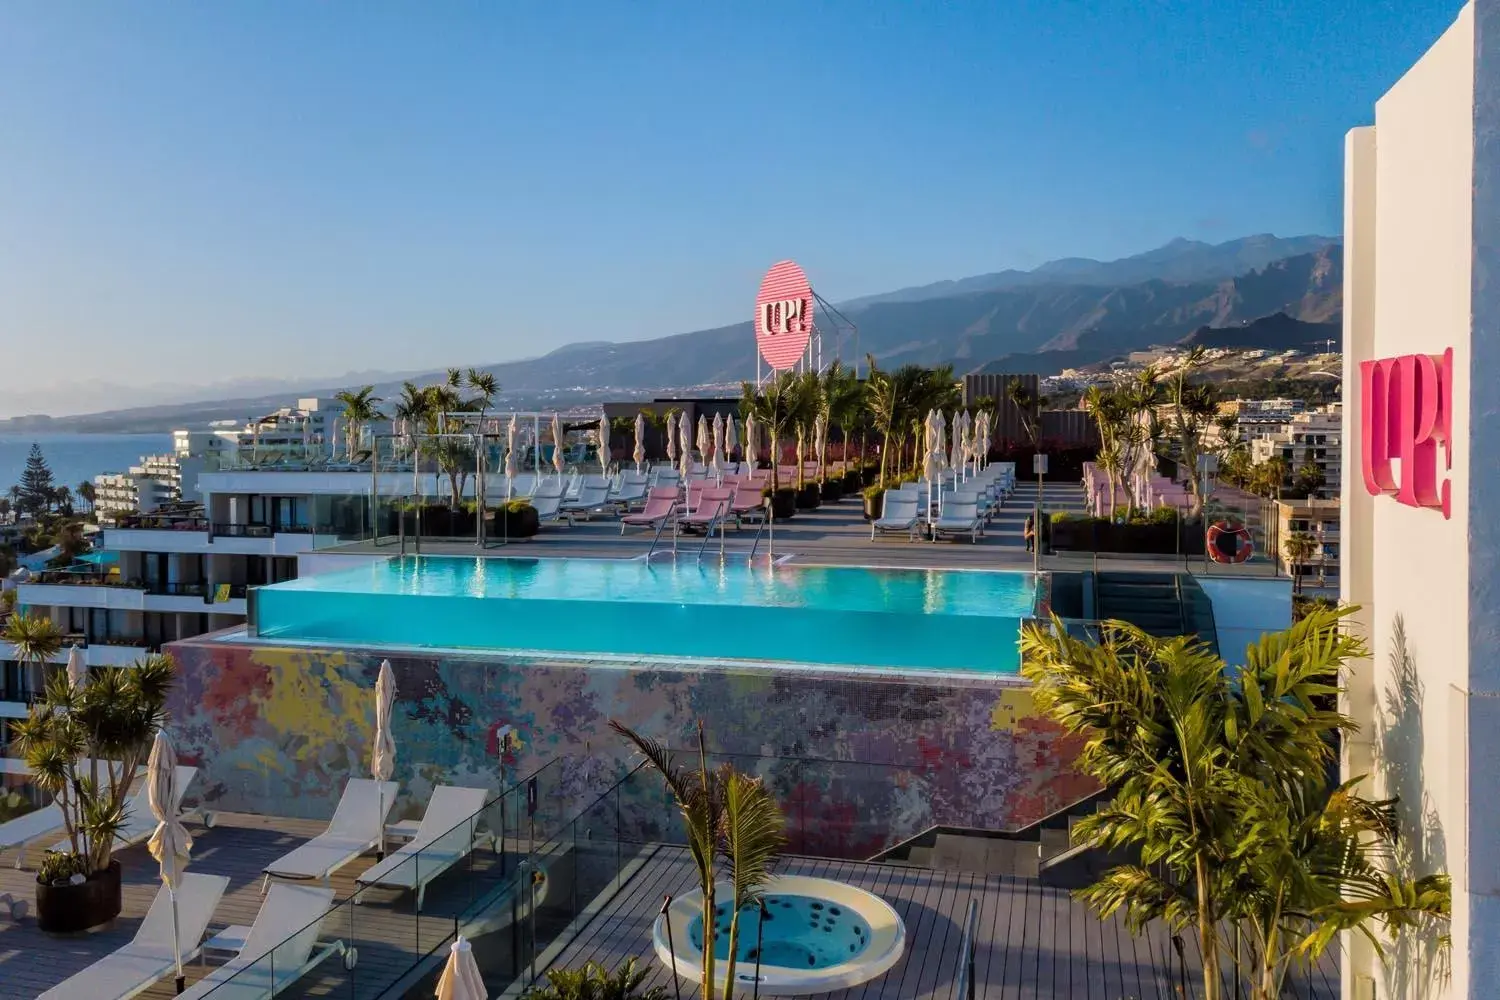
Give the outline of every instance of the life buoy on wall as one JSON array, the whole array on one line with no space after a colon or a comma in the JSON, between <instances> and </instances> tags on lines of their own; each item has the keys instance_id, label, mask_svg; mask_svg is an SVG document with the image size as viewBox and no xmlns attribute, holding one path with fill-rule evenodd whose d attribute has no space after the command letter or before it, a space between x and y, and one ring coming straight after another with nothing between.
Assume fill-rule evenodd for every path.
<instances>
[{"instance_id":1,"label":"life buoy on wall","mask_svg":"<svg viewBox=\"0 0 1500 1000\"><path fill-rule=\"evenodd\" d=\"M1253 553L1254 547L1249 529L1242 525L1235 525L1228 521L1219 521L1211 524L1207 530L1206 543L1207 554L1213 561L1223 564L1236 564L1246 562Z\"/></svg>"}]
</instances>

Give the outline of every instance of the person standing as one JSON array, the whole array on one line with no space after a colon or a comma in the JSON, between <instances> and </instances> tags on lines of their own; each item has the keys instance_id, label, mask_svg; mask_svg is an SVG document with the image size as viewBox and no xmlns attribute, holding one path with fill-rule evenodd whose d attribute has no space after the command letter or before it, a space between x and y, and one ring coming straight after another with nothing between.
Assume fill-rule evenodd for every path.
<instances>
[{"instance_id":1,"label":"person standing","mask_svg":"<svg viewBox=\"0 0 1500 1000\"><path fill-rule=\"evenodd\" d=\"M1023 529L1026 548L1026 552L1033 552L1036 540L1035 523L1035 517L1034 513L1027 516Z\"/></svg>"}]
</instances>

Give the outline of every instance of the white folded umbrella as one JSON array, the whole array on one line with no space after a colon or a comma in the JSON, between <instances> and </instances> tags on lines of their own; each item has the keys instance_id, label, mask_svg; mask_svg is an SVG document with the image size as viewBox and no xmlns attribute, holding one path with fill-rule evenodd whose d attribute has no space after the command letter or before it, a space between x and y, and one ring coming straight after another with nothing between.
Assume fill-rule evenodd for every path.
<instances>
[{"instance_id":1,"label":"white folded umbrella","mask_svg":"<svg viewBox=\"0 0 1500 1000\"><path fill-rule=\"evenodd\" d=\"M393 671L388 658L380 664L375 690L376 698L374 743L371 762L371 773L381 790L377 804L378 814L383 817L386 811L383 793L385 782L389 782L394 772L395 747L391 729L391 719L396 691ZM383 823L382 821L378 847L379 854L383 856Z\"/></svg>"},{"instance_id":2,"label":"white folded umbrella","mask_svg":"<svg viewBox=\"0 0 1500 1000\"><path fill-rule=\"evenodd\" d=\"M159 863L161 877L171 896L173 923L173 940L178 992L182 991L184 979L176 892L189 859L192 839L179 817L183 789L178 786L175 753L166 734L158 730L148 761L146 777L149 807L158 824L148 843L149 852Z\"/></svg>"},{"instance_id":3,"label":"white folded umbrella","mask_svg":"<svg viewBox=\"0 0 1500 1000\"><path fill-rule=\"evenodd\" d=\"M451 947L449 957L439 980L436 991L436 1000L486 1000L486 991L469 941L460 935Z\"/></svg>"}]
</instances>

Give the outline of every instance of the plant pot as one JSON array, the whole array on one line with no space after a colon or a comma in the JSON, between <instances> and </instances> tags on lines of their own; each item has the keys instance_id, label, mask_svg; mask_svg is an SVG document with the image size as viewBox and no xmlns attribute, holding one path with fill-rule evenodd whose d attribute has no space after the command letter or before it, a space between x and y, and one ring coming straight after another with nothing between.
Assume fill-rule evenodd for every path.
<instances>
[{"instance_id":1,"label":"plant pot","mask_svg":"<svg viewBox=\"0 0 1500 1000\"><path fill-rule=\"evenodd\" d=\"M796 507L800 510L814 510L821 504L821 493L816 483L806 483L796 497Z\"/></svg>"},{"instance_id":2,"label":"plant pot","mask_svg":"<svg viewBox=\"0 0 1500 1000\"><path fill-rule=\"evenodd\" d=\"M778 520L785 520L793 517L797 509L797 499L795 489L783 488L772 494L772 516Z\"/></svg>"},{"instance_id":3,"label":"plant pot","mask_svg":"<svg viewBox=\"0 0 1500 1000\"><path fill-rule=\"evenodd\" d=\"M869 521L878 520L883 514L884 490L871 496L867 496L863 498L864 514L864 520Z\"/></svg>"},{"instance_id":4,"label":"plant pot","mask_svg":"<svg viewBox=\"0 0 1500 1000\"><path fill-rule=\"evenodd\" d=\"M92 875L82 884L50 885L38 882L36 888L37 925L42 931L59 934L78 933L103 925L116 918L122 910L121 869L118 860L113 860L106 869Z\"/></svg>"},{"instance_id":5,"label":"plant pot","mask_svg":"<svg viewBox=\"0 0 1500 1000\"><path fill-rule=\"evenodd\" d=\"M539 516L535 508L528 505L516 510L503 510L504 524L503 523L504 538L515 539L532 537L538 533L540 528Z\"/></svg>"},{"instance_id":6,"label":"plant pot","mask_svg":"<svg viewBox=\"0 0 1500 1000\"><path fill-rule=\"evenodd\" d=\"M844 488L840 479L830 479L820 486L821 496L822 501L828 503L832 503L836 502L842 498L844 492Z\"/></svg>"}]
</instances>

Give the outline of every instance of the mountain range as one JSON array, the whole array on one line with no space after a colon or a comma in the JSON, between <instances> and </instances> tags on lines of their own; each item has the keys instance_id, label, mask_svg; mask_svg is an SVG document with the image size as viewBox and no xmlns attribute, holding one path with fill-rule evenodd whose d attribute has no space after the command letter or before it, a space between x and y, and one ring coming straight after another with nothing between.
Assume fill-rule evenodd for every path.
<instances>
[{"instance_id":1,"label":"mountain range","mask_svg":"<svg viewBox=\"0 0 1500 1000\"><path fill-rule=\"evenodd\" d=\"M1258 320L1279 315L1276 337L1322 341L1342 316L1342 248L1334 237L1256 235L1215 245L1180 239L1143 254L1107 262L1078 258L1051 261L1031 271L1008 270L854 299L838 306L858 326L857 345L848 337L838 346L825 334L824 354L852 358L873 354L881 365L953 363L957 370L1037 371L1043 374L1189 338L1219 346L1262 346L1233 343ZM746 322L630 343L593 341L569 344L538 358L481 366L503 385L502 407L545 399L554 405L741 381L754 373L752 324ZM290 395L328 395L357 381L340 380L319 388L300 378L295 387L197 403L154 406L46 421L50 430L135 429L245 415L287 402ZM399 394L399 378L369 378L382 398ZM37 425L35 417L0 423L0 431Z\"/></svg>"}]
</instances>

